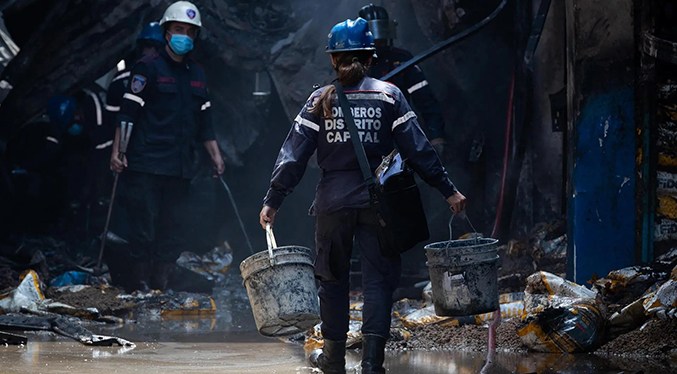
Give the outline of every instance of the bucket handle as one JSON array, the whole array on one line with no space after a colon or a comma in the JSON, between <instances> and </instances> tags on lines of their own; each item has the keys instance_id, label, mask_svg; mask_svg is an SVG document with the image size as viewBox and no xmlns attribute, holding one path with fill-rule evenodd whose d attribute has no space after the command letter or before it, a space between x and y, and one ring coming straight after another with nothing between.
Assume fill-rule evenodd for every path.
<instances>
[{"instance_id":1,"label":"bucket handle","mask_svg":"<svg viewBox=\"0 0 677 374\"><path fill-rule=\"evenodd\" d=\"M448 226L449 228L449 242L447 245L446 249L449 249L449 246L453 240L453 236L452 225L454 218L458 215L461 219L465 219L468 223L473 231L474 234L477 234L477 231L472 223L469 218L466 212L464 211L461 212L457 214L452 214L451 218L450 218Z\"/></svg>"},{"instance_id":2,"label":"bucket handle","mask_svg":"<svg viewBox=\"0 0 677 374\"><path fill-rule=\"evenodd\" d=\"M266 223L266 237L268 249L269 258L271 266L274 266L275 264L274 258L273 249L277 248L277 244L270 223Z\"/></svg>"}]
</instances>

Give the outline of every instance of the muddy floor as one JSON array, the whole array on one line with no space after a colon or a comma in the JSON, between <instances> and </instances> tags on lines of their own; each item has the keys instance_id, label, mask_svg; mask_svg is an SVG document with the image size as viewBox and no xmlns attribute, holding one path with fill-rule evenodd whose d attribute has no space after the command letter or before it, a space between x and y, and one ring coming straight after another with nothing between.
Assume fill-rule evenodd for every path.
<instances>
[{"instance_id":1,"label":"muddy floor","mask_svg":"<svg viewBox=\"0 0 677 374\"><path fill-rule=\"evenodd\" d=\"M108 315L121 316L130 311L130 306L125 303L122 299L117 298L118 295L123 294L123 292L113 287L80 286L78 292L73 292L62 290L55 288L48 288L45 292L45 296L56 302L63 303L78 308L86 308L96 306L99 311L102 315Z\"/></svg>"},{"instance_id":2,"label":"muddy floor","mask_svg":"<svg viewBox=\"0 0 677 374\"><path fill-rule=\"evenodd\" d=\"M66 339L43 334L29 334L30 343L25 347L0 347L0 372L21 374L48 373L67 373L71 374L90 373L233 373L261 374L265 373L294 374L318 373L308 366L302 347L298 344L287 343L276 339L266 339L252 331L231 333L190 331L174 327L160 331L144 330L142 335L146 337L146 342L138 342L136 348L130 349L111 347L87 347ZM519 354L498 352L488 374L528 373L596 374L645 373L675 373L677 369L672 369L670 365L677 367L676 363L633 360L585 355ZM408 351L388 351L386 358L386 367L389 373L444 374L454 373L463 374L479 373L486 360L485 353L475 352L432 350L412 350ZM347 355L348 373L359 373L360 351L350 351ZM128 337L140 337L139 330L133 331L125 328L117 332ZM162 326L154 325L154 329Z\"/></svg>"},{"instance_id":3,"label":"muddy floor","mask_svg":"<svg viewBox=\"0 0 677 374\"><path fill-rule=\"evenodd\" d=\"M404 341L392 341L388 343L388 349L397 351L400 350L455 350L477 352L483 352L487 350L488 332L488 328L484 326L469 325L457 327L442 327L435 325L429 325L410 329L411 333L411 339ZM518 320L510 320L501 324L497 330L497 351L517 353L526 353L527 351L522 345L516 331L518 324Z\"/></svg>"},{"instance_id":4,"label":"muddy floor","mask_svg":"<svg viewBox=\"0 0 677 374\"><path fill-rule=\"evenodd\" d=\"M134 349L115 347L88 347L62 337L45 333L28 333L29 343L24 347L0 347L0 373L66 373L70 374L106 372L115 373L274 373L306 374L315 373L307 364L302 343L261 337L256 330L241 279L233 273L225 283L215 290L213 297L217 305L217 313L209 318L167 318L157 315L122 325L88 324L84 327L98 334L117 336L137 343ZM517 320L503 322L497 332L497 354L489 374L520 373L604 374L677 373L677 358L674 354L677 340L677 322L648 323L645 328L623 336L601 348L596 354L563 355L527 353L516 334ZM389 342L386 363L389 373L445 374L452 373L468 374L479 373L486 362L488 328L482 326L443 327L431 325L412 329L408 341ZM47 291L53 299L78 306L85 306L93 300L105 300L102 308L114 312L124 305L115 302L115 291L93 288L85 294L77 296ZM347 357L349 373L359 373L360 350L350 350Z\"/></svg>"},{"instance_id":5,"label":"muddy floor","mask_svg":"<svg viewBox=\"0 0 677 374\"><path fill-rule=\"evenodd\" d=\"M596 353L601 354L608 354L629 357L640 358L648 356L666 359L669 358L677 358L677 321L650 320L639 329L623 335L608 343L601 347Z\"/></svg>"}]
</instances>

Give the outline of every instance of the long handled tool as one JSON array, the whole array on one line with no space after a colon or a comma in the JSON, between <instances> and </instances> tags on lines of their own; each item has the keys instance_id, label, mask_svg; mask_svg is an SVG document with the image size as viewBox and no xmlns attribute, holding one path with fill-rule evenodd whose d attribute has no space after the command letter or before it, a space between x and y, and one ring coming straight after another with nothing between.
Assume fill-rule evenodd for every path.
<instances>
[{"instance_id":1,"label":"long handled tool","mask_svg":"<svg viewBox=\"0 0 677 374\"><path fill-rule=\"evenodd\" d=\"M97 263L96 272L100 274L102 260L106 241L109 229L109 226L117 188L120 173L115 172L114 181L104 229L101 239L101 243L99 255ZM133 123L131 122L121 121L120 132L120 140L118 154L118 159L123 162L133 127Z\"/></svg>"},{"instance_id":2,"label":"long handled tool","mask_svg":"<svg viewBox=\"0 0 677 374\"><path fill-rule=\"evenodd\" d=\"M254 254L254 250L249 238L242 220L240 216L239 211L231 191L229 187L222 176L219 176L221 182L227 192L228 195L240 225L241 229L242 230L248 245L252 254Z\"/></svg>"}]
</instances>

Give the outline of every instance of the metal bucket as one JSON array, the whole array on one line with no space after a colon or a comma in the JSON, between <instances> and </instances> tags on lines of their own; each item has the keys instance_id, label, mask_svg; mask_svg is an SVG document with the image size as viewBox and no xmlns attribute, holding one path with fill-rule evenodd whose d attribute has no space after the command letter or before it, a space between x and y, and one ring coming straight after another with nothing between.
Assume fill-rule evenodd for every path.
<instances>
[{"instance_id":1,"label":"metal bucket","mask_svg":"<svg viewBox=\"0 0 677 374\"><path fill-rule=\"evenodd\" d=\"M440 316L463 316L481 314L496 311L499 307L499 301L497 275L497 262L499 257L497 253L497 240L488 238L475 238L477 239L456 240L434 243L426 246L427 265L429 268L432 287L432 296L436 314Z\"/></svg>"},{"instance_id":2,"label":"metal bucket","mask_svg":"<svg viewBox=\"0 0 677 374\"><path fill-rule=\"evenodd\" d=\"M244 285L247 291L258 331L265 336L272 337L293 335L307 330L320 322L318 301L311 250L305 247L293 246L277 247L272 231L267 229L268 250L253 255L243 261L240 266Z\"/></svg>"}]
</instances>

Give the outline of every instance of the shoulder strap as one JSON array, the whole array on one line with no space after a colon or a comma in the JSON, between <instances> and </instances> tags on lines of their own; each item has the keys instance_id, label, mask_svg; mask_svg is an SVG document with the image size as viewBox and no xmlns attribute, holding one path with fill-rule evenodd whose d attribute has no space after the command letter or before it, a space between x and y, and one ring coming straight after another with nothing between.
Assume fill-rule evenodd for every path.
<instances>
[{"instance_id":1,"label":"shoulder strap","mask_svg":"<svg viewBox=\"0 0 677 374\"><path fill-rule=\"evenodd\" d=\"M376 185L376 180L371 170L365 150L360 140L357 128L355 124L348 100L340 84L336 80L333 84L336 89L339 103L343 113L345 121L351 137L351 139L365 182L370 190Z\"/></svg>"}]
</instances>

